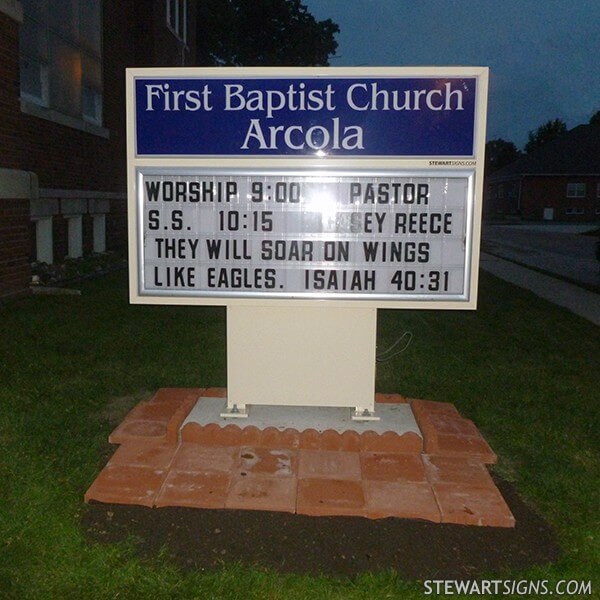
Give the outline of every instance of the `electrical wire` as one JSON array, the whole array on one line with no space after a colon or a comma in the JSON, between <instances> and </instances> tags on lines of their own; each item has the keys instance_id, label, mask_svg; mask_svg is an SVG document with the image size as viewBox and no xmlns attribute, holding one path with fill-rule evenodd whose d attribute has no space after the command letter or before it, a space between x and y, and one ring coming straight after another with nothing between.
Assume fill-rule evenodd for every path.
<instances>
[{"instance_id":1,"label":"electrical wire","mask_svg":"<svg viewBox=\"0 0 600 600\"><path fill-rule=\"evenodd\" d=\"M407 350L413 339L413 335L411 331L406 331L387 349L376 356L376 362L385 362ZM394 351L397 346L401 343L404 338L407 338L407 341L401 349Z\"/></svg>"}]
</instances>

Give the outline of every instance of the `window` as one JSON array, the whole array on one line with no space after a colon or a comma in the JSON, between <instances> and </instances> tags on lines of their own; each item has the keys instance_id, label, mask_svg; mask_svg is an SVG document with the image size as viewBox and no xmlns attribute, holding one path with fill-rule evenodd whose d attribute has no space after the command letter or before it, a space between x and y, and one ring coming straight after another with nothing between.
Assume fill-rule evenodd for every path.
<instances>
[{"instance_id":1,"label":"window","mask_svg":"<svg viewBox=\"0 0 600 600\"><path fill-rule=\"evenodd\" d=\"M584 198L586 195L586 183L567 183L567 198Z\"/></svg>"},{"instance_id":2,"label":"window","mask_svg":"<svg viewBox=\"0 0 600 600\"><path fill-rule=\"evenodd\" d=\"M88 86L82 86L82 113L83 119L92 123L99 125L102 123L102 94L93 88Z\"/></svg>"},{"instance_id":3,"label":"window","mask_svg":"<svg viewBox=\"0 0 600 600\"><path fill-rule=\"evenodd\" d=\"M571 207L566 209L565 213L568 215L581 215L585 214L585 212L584 208L579 207L575 208L576 207Z\"/></svg>"},{"instance_id":4,"label":"window","mask_svg":"<svg viewBox=\"0 0 600 600\"><path fill-rule=\"evenodd\" d=\"M24 18L20 32L20 82L22 99L65 115L100 125L102 121L102 0L23 0Z\"/></svg>"},{"instance_id":5,"label":"window","mask_svg":"<svg viewBox=\"0 0 600 600\"><path fill-rule=\"evenodd\" d=\"M187 42L187 0L166 0L166 20L168 28L173 32L176 37L185 43Z\"/></svg>"},{"instance_id":6,"label":"window","mask_svg":"<svg viewBox=\"0 0 600 600\"><path fill-rule=\"evenodd\" d=\"M21 96L42 106L48 106L48 75L47 64L31 57L21 56L20 61L21 91Z\"/></svg>"},{"instance_id":7,"label":"window","mask_svg":"<svg viewBox=\"0 0 600 600\"><path fill-rule=\"evenodd\" d=\"M48 34L47 29L34 19L26 18L21 28L20 39L20 57L21 91L22 95L33 102L44 106L48 106ZM38 17L42 17L42 14L30 9L31 13ZM36 5L36 2L25 2L25 9L30 4Z\"/></svg>"}]
</instances>

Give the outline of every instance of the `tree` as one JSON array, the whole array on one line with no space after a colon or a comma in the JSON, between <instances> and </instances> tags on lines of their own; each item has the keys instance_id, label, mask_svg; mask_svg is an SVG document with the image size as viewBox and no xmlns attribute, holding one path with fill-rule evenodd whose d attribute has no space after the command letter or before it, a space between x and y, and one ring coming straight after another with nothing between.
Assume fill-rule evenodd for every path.
<instances>
[{"instance_id":1,"label":"tree","mask_svg":"<svg viewBox=\"0 0 600 600\"><path fill-rule=\"evenodd\" d=\"M198 27L197 32L198 64L211 66L326 66L330 56L335 53L337 46L335 35L340 29L331 19L318 21L309 13L307 7L298 0L202 0L198 5Z\"/></svg>"},{"instance_id":2,"label":"tree","mask_svg":"<svg viewBox=\"0 0 600 600\"><path fill-rule=\"evenodd\" d=\"M540 126L537 130L529 132L528 141L524 148L526 153L530 154L538 148L555 139L567 131L566 123L560 119L551 120Z\"/></svg>"},{"instance_id":3,"label":"tree","mask_svg":"<svg viewBox=\"0 0 600 600\"><path fill-rule=\"evenodd\" d=\"M513 142L508 141L498 138L499 139L492 140L486 143L485 154L485 168L486 174L490 174L497 170L514 161L521 156L521 154Z\"/></svg>"},{"instance_id":4,"label":"tree","mask_svg":"<svg viewBox=\"0 0 600 600\"><path fill-rule=\"evenodd\" d=\"M591 117L589 121L589 124L595 126L600 126L600 110L597 110Z\"/></svg>"}]
</instances>

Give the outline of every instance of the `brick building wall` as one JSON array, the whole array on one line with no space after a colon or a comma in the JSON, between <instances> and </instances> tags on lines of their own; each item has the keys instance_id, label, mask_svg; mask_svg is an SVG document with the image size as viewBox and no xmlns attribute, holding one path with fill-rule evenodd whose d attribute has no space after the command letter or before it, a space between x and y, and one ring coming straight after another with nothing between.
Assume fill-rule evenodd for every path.
<instances>
[{"instance_id":1,"label":"brick building wall","mask_svg":"<svg viewBox=\"0 0 600 600\"><path fill-rule=\"evenodd\" d=\"M588 176L549 176L545 177L526 177L523 181L523 217L527 219L544 219L544 209L553 209L554 220L563 221L579 221L583 222L596 220L600 218L600 200L597 187L600 183L600 177ZM571 184L585 184L585 195L581 197L567 197L567 185Z\"/></svg>"},{"instance_id":2,"label":"brick building wall","mask_svg":"<svg viewBox=\"0 0 600 600\"><path fill-rule=\"evenodd\" d=\"M114 51L110 44L105 44L105 88L109 93L105 94L104 105L106 136L100 136L89 133L29 114L21 110L19 75L19 22L0 11L0 167L9 167L34 172L38 175L40 188L103 190L115 191L124 188L124 176L115 178L115 174L124 173L124 167L118 161L124 155L116 156L124 142L118 134L118 128L123 126L124 120L114 119L114 115L121 111L123 101L114 93L110 93L113 81L120 76L131 57ZM106 42L111 42L113 37L125 36L125 30L111 28ZM113 2L106 2L107 11Z\"/></svg>"},{"instance_id":3,"label":"brick building wall","mask_svg":"<svg viewBox=\"0 0 600 600\"><path fill-rule=\"evenodd\" d=\"M21 273L16 276L15 257L9 258L9 246L0 237L0 266L0 289L0 298L10 275L11 284L26 286L30 279L30 262L36 258L36 233L39 220L51 221L54 262L62 261L68 253L69 219L73 217L73 205L79 207L82 223L84 253L93 252L93 214L106 214L106 248L110 250L125 249L127 236L126 213L126 161L125 68L140 66L177 66L193 64L195 45L195 2L188 0L188 39L185 45L167 28L165 0L104 0L102 4L103 16L102 59L102 125L98 126L53 114L50 109L21 100L19 64L19 28L23 18L21 4L15 0L0 0L0 169L13 171L34 173L39 184L28 199L10 198L2 188L3 180L0 176L0 231L3 236L21 236L19 243L10 237L10 252L22 252L17 262Z\"/></svg>"},{"instance_id":4,"label":"brick building wall","mask_svg":"<svg viewBox=\"0 0 600 600\"><path fill-rule=\"evenodd\" d=\"M520 216L520 205L521 179L516 179L496 183L488 184L485 189L484 206L484 216L487 218L502 218L514 216Z\"/></svg>"},{"instance_id":5,"label":"brick building wall","mask_svg":"<svg viewBox=\"0 0 600 600\"><path fill-rule=\"evenodd\" d=\"M9 297L19 293L27 286L30 278L29 256L30 248L29 221L29 198L22 192L28 186L22 186L18 172L16 183L11 169L18 169L20 162L16 149L18 145L17 130L20 115L19 96L19 75L18 54L14 52L18 45L18 37L19 33L17 20L0 11L0 154L1 160L0 167L4 167L0 173L0 297Z\"/></svg>"},{"instance_id":6,"label":"brick building wall","mask_svg":"<svg viewBox=\"0 0 600 600\"><path fill-rule=\"evenodd\" d=\"M19 92L19 68L18 45L19 28L16 20L0 11L0 158L0 167L11 168L20 168L20 157L17 151L18 146L17 131L20 115Z\"/></svg>"},{"instance_id":7,"label":"brick building wall","mask_svg":"<svg viewBox=\"0 0 600 600\"><path fill-rule=\"evenodd\" d=\"M545 220L587 222L600 221L600 176L581 176L571 175L549 176L537 176L533 175L489 183L486 189L485 214L490 218L517 216L527 220ZM584 189L580 188L581 197L568 197L568 184L584 185Z\"/></svg>"},{"instance_id":8,"label":"brick building wall","mask_svg":"<svg viewBox=\"0 0 600 600\"><path fill-rule=\"evenodd\" d=\"M28 259L30 247L29 216L29 199L25 198L16 199L0 198L0 297L12 296L21 292L28 284L30 280L30 268Z\"/></svg>"}]
</instances>

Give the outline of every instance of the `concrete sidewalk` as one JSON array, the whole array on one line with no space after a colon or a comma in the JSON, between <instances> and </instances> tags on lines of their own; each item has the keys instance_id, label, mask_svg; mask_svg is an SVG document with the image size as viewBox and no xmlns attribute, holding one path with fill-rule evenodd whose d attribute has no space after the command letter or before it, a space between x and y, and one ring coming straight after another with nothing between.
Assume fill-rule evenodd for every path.
<instances>
[{"instance_id":1,"label":"concrete sidewalk","mask_svg":"<svg viewBox=\"0 0 600 600\"><path fill-rule=\"evenodd\" d=\"M579 226L572 224L551 224L485 225L482 233L483 247L493 255L522 264L526 267L538 268L552 275L556 275L587 286L600 286L599 264L596 255L597 236L581 235L582 230L598 229L598 225Z\"/></svg>"},{"instance_id":2,"label":"concrete sidewalk","mask_svg":"<svg viewBox=\"0 0 600 600\"><path fill-rule=\"evenodd\" d=\"M600 325L600 295L555 278L521 266L506 260L482 252L480 263L482 269L504 280L531 291L538 296L565 308L597 325Z\"/></svg>"}]
</instances>

